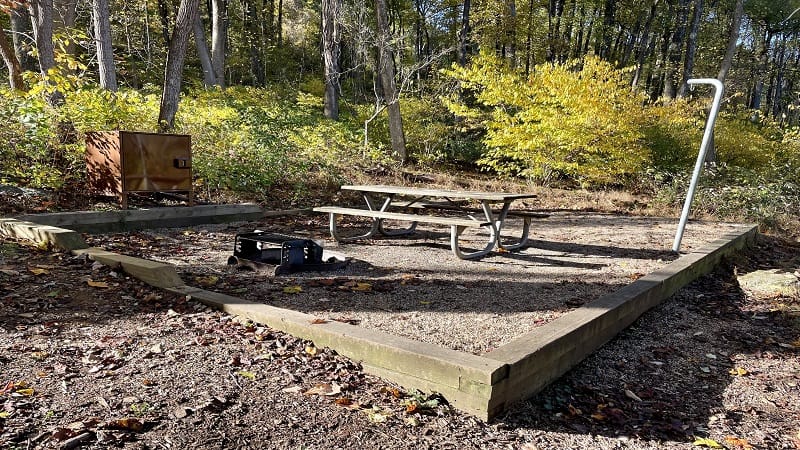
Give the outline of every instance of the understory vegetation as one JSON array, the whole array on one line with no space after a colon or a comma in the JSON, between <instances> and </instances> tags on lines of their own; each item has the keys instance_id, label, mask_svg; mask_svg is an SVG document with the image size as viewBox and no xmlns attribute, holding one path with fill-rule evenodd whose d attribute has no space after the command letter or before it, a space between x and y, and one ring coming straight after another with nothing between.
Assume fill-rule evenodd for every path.
<instances>
[{"instance_id":1,"label":"understory vegetation","mask_svg":"<svg viewBox=\"0 0 800 450\"><path fill-rule=\"evenodd\" d=\"M695 99L674 101L667 104L651 103L630 88L627 72L594 57L537 67L527 77L491 54L480 54L467 67L455 66L439 73L439 94L403 98L402 107L411 167L401 167L390 157L386 119L381 114L371 121L374 105L342 102L340 121L327 120L322 113L322 92L314 83L277 84L266 87L194 88L183 96L173 132L191 135L195 183L199 192L231 191L267 197L276 186L291 187L299 199L318 188L331 188L379 165L386 170L482 171L526 184L588 189L622 189L649 196L654 206L676 209L684 200L710 105L708 92L698 88ZM85 176L83 136L86 131L116 129L156 132L160 90L154 86L111 92L65 79L58 87L66 96L63 107L51 107L35 89L27 93L0 90L0 158L2 182L53 190L82 184ZM800 131L782 127L743 108L729 107L717 118L715 141L716 160L706 165L693 211L720 219L755 221L777 230L800 213Z\"/></svg>"}]
</instances>

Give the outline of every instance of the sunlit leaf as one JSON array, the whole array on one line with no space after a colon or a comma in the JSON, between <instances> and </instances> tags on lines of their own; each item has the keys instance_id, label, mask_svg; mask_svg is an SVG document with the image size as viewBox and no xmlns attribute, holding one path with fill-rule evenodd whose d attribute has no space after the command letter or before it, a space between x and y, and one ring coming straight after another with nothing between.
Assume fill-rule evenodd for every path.
<instances>
[{"instance_id":1,"label":"sunlit leaf","mask_svg":"<svg viewBox=\"0 0 800 450\"><path fill-rule=\"evenodd\" d=\"M287 286L283 288L283 292L287 294L295 294L299 293L303 291L302 287L298 285L295 285L291 286Z\"/></svg>"},{"instance_id":2,"label":"sunlit leaf","mask_svg":"<svg viewBox=\"0 0 800 450\"><path fill-rule=\"evenodd\" d=\"M736 367L729 370L729 374L736 376L744 376L749 374L749 372L745 369L740 367Z\"/></svg>"},{"instance_id":3,"label":"sunlit leaf","mask_svg":"<svg viewBox=\"0 0 800 450\"><path fill-rule=\"evenodd\" d=\"M714 440L706 438L697 438L693 441L693 445L701 447L705 447L719 449L724 448L723 446Z\"/></svg>"},{"instance_id":4,"label":"sunlit leaf","mask_svg":"<svg viewBox=\"0 0 800 450\"><path fill-rule=\"evenodd\" d=\"M245 378L252 380L255 380L256 376L256 374L252 372L248 371L238 371L237 374L238 375Z\"/></svg>"}]
</instances>

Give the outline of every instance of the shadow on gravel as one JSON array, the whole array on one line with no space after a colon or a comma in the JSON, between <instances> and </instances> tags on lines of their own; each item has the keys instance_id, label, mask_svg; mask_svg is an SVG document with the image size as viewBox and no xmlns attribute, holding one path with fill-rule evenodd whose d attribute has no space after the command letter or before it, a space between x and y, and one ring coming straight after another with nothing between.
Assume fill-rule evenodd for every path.
<instances>
[{"instance_id":1,"label":"shadow on gravel","mask_svg":"<svg viewBox=\"0 0 800 450\"><path fill-rule=\"evenodd\" d=\"M750 444L763 448L782 448L783 442L796 432L797 422L792 417L792 396L775 395L770 401L757 390L753 398L729 397L726 391L735 377L753 377L741 382L761 383L766 392L781 388L762 379L777 375L746 364L745 357L780 361L797 355L797 349L787 344L800 336L800 321L771 306L770 301L755 299L740 288L736 275L759 269L781 268L776 261L797 256L797 246L781 246L774 238L760 237L756 249L720 266L717 271L694 282L665 302L647 313L634 324L532 399L513 406L499 421L506 426L521 432L553 432L614 437L623 436L648 440L690 442L697 436L707 436L710 427L724 427L727 433L748 437ZM798 298L781 300L797 303Z\"/></svg>"}]
</instances>

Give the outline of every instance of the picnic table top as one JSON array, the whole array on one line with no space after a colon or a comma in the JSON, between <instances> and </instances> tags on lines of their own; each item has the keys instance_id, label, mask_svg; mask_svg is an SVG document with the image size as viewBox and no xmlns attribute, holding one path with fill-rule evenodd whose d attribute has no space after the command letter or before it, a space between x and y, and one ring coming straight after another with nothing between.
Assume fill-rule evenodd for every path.
<instances>
[{"instance_id":1,"label":"picnic table top","mask_svg":"<svg viewBox=\"0 0 800 450\"><path fill-rule=\"evenodd\" d=\"M424 188L403 186L381 185L343 185L340 189L364 192L391 194L408 196L431 197L457 198L488 201L504 202L519 199L536 198L537 194L525 193L491 192L455 190Z\"/></svg>"}]
</instances>

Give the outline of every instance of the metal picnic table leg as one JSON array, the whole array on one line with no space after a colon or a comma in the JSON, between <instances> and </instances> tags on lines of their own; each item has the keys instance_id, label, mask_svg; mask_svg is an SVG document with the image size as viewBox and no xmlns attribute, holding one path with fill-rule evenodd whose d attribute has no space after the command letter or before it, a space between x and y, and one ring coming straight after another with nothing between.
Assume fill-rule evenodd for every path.
<instances>
[{"instance_id":1,"label":"metal picnic table leg","mask_svg":"<svg viewBox=\"0 0 800 450\"><path fill-rule=\"evenodd\" d=\"M337 221L339 214L333 213L329 213L330 218L329 227L331 235L335 241L340 242L346 242L358 240L371 238L378 231L379 225L379 221L373 220L370 230L366 233L362 235L355 236L349 237L343 237L339 235L337 225Z\"/></svg>"},{"instance_id":2,"label":"metal picnic table leg","mask_svg":"<svg viewBox=\"0 0 800 450\"><path fill-rule=\"evenodd\" d=\"M385 229L383 223L384 219L377 218L373 220L377 223L377 232L385 236L398 236L412 234L415 230L417 225L417 221L411 222L410 226L404 229L390 231ZM394 197L393 194L389 194L385 200L380 210L381 212L388 210ZM374 210L373 206L367 194L365 192L364 197L370 210Z\"/></svg>"},{"instance_id":3,"label":"metal picnic table leg","mask_svg":"<svg viewBox=\"0 0 800 450\"><path fill-rule=\"evenodd\" d=\"M466 228L467 227L456 225L451 225L451 248L456 257L460 259L472 259L480 257L490 253L495 246L494 236L490 230L490 236L487 244L485 248L475 252L467 253L461 252L458 242L459 237Z\"/></svg>"},{"instance_id":4,"label":"metal picnic table leg","mask_svg":"<svg viewBox=\"0 0 800 450\"><path fill-rule=\"evenodd\" d=\"M496 233L496 242L498 247L507 250L512 250L520 248L527 244L529 234L531 219L527 216L523 216L523 228L519 242L504 245L500 234L509 212L511 201L505 201L501 210L495 223ZM487 211L486 206L484 206L484 211ZM491 219L487 214L487 219L491 220ZM489 213L492 211L489 208Z\"/></svg>"}]
</instances>

